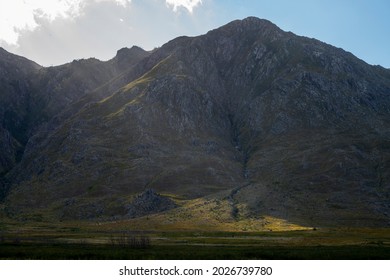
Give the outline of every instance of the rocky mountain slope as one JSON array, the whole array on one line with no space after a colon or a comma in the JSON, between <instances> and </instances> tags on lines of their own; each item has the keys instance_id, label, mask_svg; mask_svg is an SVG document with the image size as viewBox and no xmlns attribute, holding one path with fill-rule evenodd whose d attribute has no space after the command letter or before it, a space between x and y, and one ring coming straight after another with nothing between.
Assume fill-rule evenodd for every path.
<instances>
[{"instance_id":1,"label":"rocky mountain slope","mask_svg":"<svg viewBox=\"0 0 390 280\"><path fill-rule=\"evenodd\" d=\"M12 217L31 217L31 213L55 219L123 219L160 212L168 216L185 211L215 211L227 221L260 220L267 216L302 225L388 226L390 222L390 71L378 66L371 66L345 51L315 40L284 32L270 22L253 17L236 21L197 37L180 37L149 53L133 47L136 59L127 54L130 50L121 50L113 60L106 62L91 60L77 61L60 67L36 69L32 75L31 94L44 90L42 111L47 122L29 137L20 162L5 175L7 194L4 201L6 213ZM141 199L144 211L135 211L134 207ZM191 203L202 198L203 203Z\"/></svg>"},{"instance_id":2,"label":"rocky mountain slope","mask_svg":"<svg viewBox=\"0 0 390 280\"><path fill-rule=\"evenodd\" d=\"M24 58L13 55L0 48L0 91L1 95L0 102L0 147L1 151L0 158L0 174L4 174L12 168L22 153L22 147L27 141L28 126L31 121L30 112L34 111L35 105L29 90L31 81L27 78L32 74L37 72L41 67L35 63Z\"/></svg>"},{"instance_id":3,"label":"rocky mountain slope","mask_svg":"<svg viewBox=\"0 0 390 280\"><path fill-rule=\"evenodd\" d=\"M122 48L112 60L106 62L102 62L95 59L80 60L60 66L44 68L33 62L0 49L0 92L1 96L0 103L0 145L2 153L0 155L0 177L12 169L20 160L24 152L25 147L30 138L38 132L38 128L45 124L65 108L70 108L70 104L76 102L92 91L126 71L123 65L125 62L129 66L137 63L149 53L137 47L130 49ZM98 100L106 95L95 95L94 99ZM2 192L4 196L5 186ZM0 181L4 182L4 177Z\"/></svg>"}]
</instances>

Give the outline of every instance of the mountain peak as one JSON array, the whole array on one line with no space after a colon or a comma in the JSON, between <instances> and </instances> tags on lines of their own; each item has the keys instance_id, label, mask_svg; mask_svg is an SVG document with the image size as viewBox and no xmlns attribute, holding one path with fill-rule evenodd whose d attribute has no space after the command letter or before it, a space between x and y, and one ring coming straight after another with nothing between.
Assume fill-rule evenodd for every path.
<instances>
[{"instance_id":1,"label":"mountain peak","mask_svg":"<svg viewBox=\"0 0 390 280\"><path fill-rule=\"evenodd\" d=\"M0 62L3 63L9 63L18 65L21 69L24 68L28 69L28 71L33 71L42 68L40 65L26 58L9 52L5 49L1 47L0 48Z\"/></svg>"},{"instance_id":2,"label":"mountain peak","mask_svg":"<svg viewBox=\"0 0 390 280\"><path fill-rule=\"evenodd\" d=\"M211 31L208 34L216 33L229 34L235 35L245 33L257 33L261 34L265 36L279 34L283 32L280 28L271 22L267 20L254 17L248 17L241 20L235 20L221 27Z\"/></svg>"},{"instance_id":3,"label":"mountain peak","mask_svg":"<svg viewBox=\"0 0 390 280\"><path fill-rule=\"evenodd\" d=\"M113 63L118 67L119 71L123 71L128 68L129 65L133 65L140 61L144 58L149 55L149 53L141 48L137 46L132 46L131 48L127 48L127 47L122 48L117 51L116 56L110 61Z\"/></svg>"},{"instance_id":4,"label":"mountain peak","mask_svg":"<svg viewBox=\"0 0 390 280\"><path fill-rule=\"evenodd\" d=\"M240 20L236 20L232 21L221 27L221 28L228 27L239 27L244 28L250 30L262 28L275 28L279 29L277 26L270 21L265 19L261 19L256 17L251 16Z\"/></svg>"},{"instance_id":5,"label":"mountain peak","mask_svg":"<svg viewBox=\"0 0 390 280\"><path fill-rule=\"evenodd\" d=\"M248 26L252 26L256 27L263 26L270 26L275 27L277 26L270 21L265 19L262 19L252 16L249 17L245 18L241 20L239 20L237 21L242 23L241 24Z\"/></svg>"},{"instance_id":6,"label":"mountain peak","mask_svg":"<svg viewBox=\"0 0 390 280\"><path fill-rule=\"evenodd\" d=\"M116 56L120 58L125 56L137 54L142 54L146 52L146 51L141 48L137 46L133 46L130 48L125 47L118 50Z\"/></svg>"}]
</instances>

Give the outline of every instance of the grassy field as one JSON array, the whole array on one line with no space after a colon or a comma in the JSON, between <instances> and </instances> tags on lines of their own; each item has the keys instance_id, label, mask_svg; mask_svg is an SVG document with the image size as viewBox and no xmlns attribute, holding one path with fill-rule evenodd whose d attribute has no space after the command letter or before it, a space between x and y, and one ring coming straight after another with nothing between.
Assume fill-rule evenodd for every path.
<instances>
[{"instance_id":1,"label":"grassy field","mask_svg":"<svg viewBox=\"0 0 390 280\"><path fill-rule=\"evenodd\" d=\"M390 229L350 228L329 228L305 230L249 232L203 231L130 231L122 225L112 225L92 223L64 223L58 224L36 223L32 224L8 223L0 223L0 259L167 259L332 259L390 259ZM141 236L149 241L145 246L134 246L124 240L132 238L140 240Z\"/></svg>"},{"instance_id":2,"label":"grassy field","mask_svg":"<svg viewBox=\"0 0 390 280\"><path fill-rule=\"evenodd\" d=\"M79 244L2 244L0 247L0 259L70 259L74 260L95 259L112 259L117 260L121 259L136 260L144 259L148 260L171 259L187 260L206 259L249 259L285 260L308 259L337 259L364 259L390 259L390 248L382 246L302 246L298 247L294 246L259 246L255 247L249 246L205 246L183 245L157 245L144 249L138 249L114 247L107 245Z\"/></svg>"}]
</instances>

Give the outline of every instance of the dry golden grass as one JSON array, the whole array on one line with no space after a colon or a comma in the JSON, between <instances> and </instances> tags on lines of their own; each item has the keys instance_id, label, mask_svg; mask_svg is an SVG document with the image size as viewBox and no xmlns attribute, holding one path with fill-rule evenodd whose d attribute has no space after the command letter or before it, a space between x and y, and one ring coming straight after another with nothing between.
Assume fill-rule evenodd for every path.
<instances>
[{"instance_id":1,"label":"dry golden grass","mask_svg":"<svg viewBox=\"0 0 390 280\"><path fill-rule=\"evenodd\" d=\"M102 228L114 228L161 231L205 231L248 232L271 231L285 231L308 230L312 230L312 228L295 224L279 218L269 216L253 217L232 217L232 208L228 200L210 199L201 198L193 200L177 202L182 206L166 212L128 220L100 223Z\"/></svg>"}]
</instances>

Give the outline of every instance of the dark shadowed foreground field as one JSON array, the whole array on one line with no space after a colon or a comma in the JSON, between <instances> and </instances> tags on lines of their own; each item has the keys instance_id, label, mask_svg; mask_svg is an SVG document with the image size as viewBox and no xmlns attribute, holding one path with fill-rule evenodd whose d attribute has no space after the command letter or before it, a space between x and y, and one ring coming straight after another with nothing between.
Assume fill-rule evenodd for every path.
<instances>
[{"instance_id":1,"label":"dark shadowed foreground field","mask_svg":"<svg viewBox=\"0 0 390 280\"><path fill-rule=\"evenodd\" d=\"M368 260L390 259L390 229L361 229L353 228L333 229L327 228L293 231L243 232L181 231L130 231L123 228L117 228L110 230L105 226L97 224L64 224L58 225L36 224L32 225L2 224L0 230L0 259L128 259L132 260L149 259L242 259L261 259L276 260L303 259L320 259L331 260L345 259Z\"/></svg>"},{"instance_id":2,"label":"dark shadowed foreground field","mask_svg":"<svg viewBox=\"0 0 390 280\"><path fill-rule=\"evenodd\" d=\"M117 248L106 245L77 244L52 244L48 245L26 244L1 244L0 259L71 259L75 260L96 259L110 259L117 260L121 259L136 260L183 259L181 260L214 259L239 259L294 260L299 260L304 259L313 260L341 260L345 259L362 260L371 260L390 259L390 251L389 247L381 246L303 246L258 246L254 247L248 246L205 246L183 245L172 246L166 245L158 245L145 249Z\"/></svg>"}]
</instances>

